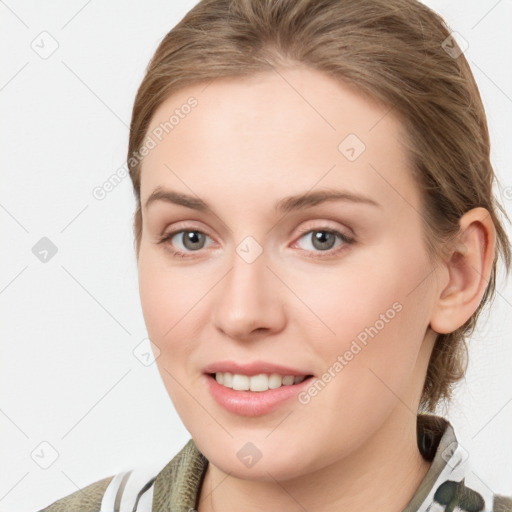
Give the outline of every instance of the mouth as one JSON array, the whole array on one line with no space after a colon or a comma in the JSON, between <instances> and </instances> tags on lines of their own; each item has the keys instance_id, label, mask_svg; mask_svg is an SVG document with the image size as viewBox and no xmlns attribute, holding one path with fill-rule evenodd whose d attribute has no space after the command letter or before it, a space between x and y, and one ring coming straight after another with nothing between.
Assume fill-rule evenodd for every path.
<instances>
[{"instance_id":1,"label":"mouth","mask_svg":"<svg viewBox=\"0 0 512 512\"><path fill-rule=\"evenodd\" d=\"M291 375L281 375L276 373L251 375L252 376L228 372L207 373L207 376L214 380L223 387L237 391L263 392L276 389L283 387L288 387L296 385L313 378L313 375L301 375L297 376Z\"/></svg>"}]
</instances>

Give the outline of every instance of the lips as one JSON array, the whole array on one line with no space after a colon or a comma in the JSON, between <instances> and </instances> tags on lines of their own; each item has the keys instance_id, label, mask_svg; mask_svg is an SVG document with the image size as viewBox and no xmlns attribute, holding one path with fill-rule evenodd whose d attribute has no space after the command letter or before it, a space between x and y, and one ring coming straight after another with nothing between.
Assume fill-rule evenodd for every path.
<instances>
[{"instance_id":1,"label":"lips","mask_svg":"<svg viewBox=\"0 0 512 512\"><path fill-rule=\"evenodd\" d=\"M230 413L240 416L250 416L248 417L260 416L271 413L287 403L289 404L296 400L299 393L303 392L306 387L310 385L312 377L308 378L296 384L290 385L283 385L276 389L268 389L263 391L237 390L231 389L219 383L209 374L204 374L204 380L205 388L213 399L225 410ZM294 406L297 407L298 401Z\"/></svg>"},{"instance_id":2,"label":"lips","mask_svg":"<svg viewBox=\"0 0 512 512\"><path fill-rule=\"evenodd\" d=\"M214 374L218 372L226 373L239 374L249 376L253 376L261 374L278 374L284 376L288 376L292 375L297 377L304 376L313 376L312 372L296 368L276 364L269 362L259 361L243 364L230 361L219 361L206 366L202 371L206 374Z\"/></svg>"},{"instance_id":3,"label":"lips","mask_svg":"<svg viewBox=\"0 0 512 512\"><path fill-rule=\"evenodd\" d=\"M232 361L220 361L208 365L203 369L205 386L214 400L227 411L233 414L244 416L257 416L270 413L291 400L295 397L310 384L314 376L312 372L296 367L286 366L264 361L258 361L247 363L236 363ZM233 385L233 381L249 381L249 387L254 389L246 389L248 384L234 386L242 389L237 390L223 384L226 377ZM266 384L258 381L265 380L265 375L270 376ZM274 389L277 380L281 380L278 387Z\"/></svg>"}]
</instances>

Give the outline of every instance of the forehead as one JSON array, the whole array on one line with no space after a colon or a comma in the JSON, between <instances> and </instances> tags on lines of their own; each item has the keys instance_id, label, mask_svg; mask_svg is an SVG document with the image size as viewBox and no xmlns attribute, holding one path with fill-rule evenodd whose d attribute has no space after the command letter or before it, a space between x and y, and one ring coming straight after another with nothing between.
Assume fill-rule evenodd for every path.
<instances>
[{"instance_id":1,"label":"forehead","mask_svg":"<svg viewBox=\"0 0 512 512\"><path fill-rule=\"evenodd\" d=\"M168 183L186 193L186 184L196 187L201 184L202 191L213 193L224 185L253 191L251 198L260 195L262 200L271 189L286 195L319 185L367 192L382 199L397 200L397 196L407 197L414 203L416 194L410 171L410 165L400 141L404 129L389 107L358 93L351 87L320 72L307 68L295 67L259 73L244 77L223 78L185 88L172 95L155 111L147 133L156 143L142 162L141 199L147 197L156 186ZM186 183L178 183L177 175L184 177Z\"/></svg>"}]
</instances>

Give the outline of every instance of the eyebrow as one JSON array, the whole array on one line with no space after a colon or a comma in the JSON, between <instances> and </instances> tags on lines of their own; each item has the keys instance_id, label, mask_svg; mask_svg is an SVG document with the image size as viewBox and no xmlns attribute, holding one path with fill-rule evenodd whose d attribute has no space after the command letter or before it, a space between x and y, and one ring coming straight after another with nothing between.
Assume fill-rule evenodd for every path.
<instances>
[{"instance_id":1,"label":"eyebrow","mask_svg":"<svg viewBox=\"0 0 512 512\"><path fill-rule=\"evenodd\" d=\"M330 201L343 201L355 203L366 204L382 208L382 205L368 197L350 192L333 189L324 189L318 191L305 193L286 197L280 200L274 205L274 209L278 212L286 213L309 208L322 203ZM199 211L213 213L212 209L204 201L197 197L182 193L157 187L151 194L146 201L144 207L146 209L153 203L159 201L179 205Z\"/></svg>"}]
</instances>

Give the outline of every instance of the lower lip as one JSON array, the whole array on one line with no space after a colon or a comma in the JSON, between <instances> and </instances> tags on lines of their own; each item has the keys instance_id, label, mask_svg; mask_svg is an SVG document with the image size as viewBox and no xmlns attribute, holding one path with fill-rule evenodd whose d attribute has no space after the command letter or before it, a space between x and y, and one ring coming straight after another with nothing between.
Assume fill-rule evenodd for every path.
<instances>
[{"instance_id":1,"label":"lower lip","mask_svg":"<svg viewBox=\"0 0 512 512\"><path fill-rule=\"evenodd\" d=\"M232 413L244 416L257 416L271 412L288 400L294 397L312 382L313 377L309 377L300 383L291 385L282 386L278 388L260 392L244 391L237 391L226 387L218 383L215 378L210 375L205 375L210 393L217 402L228 411Z\"/></svg>"}]
</instances>

